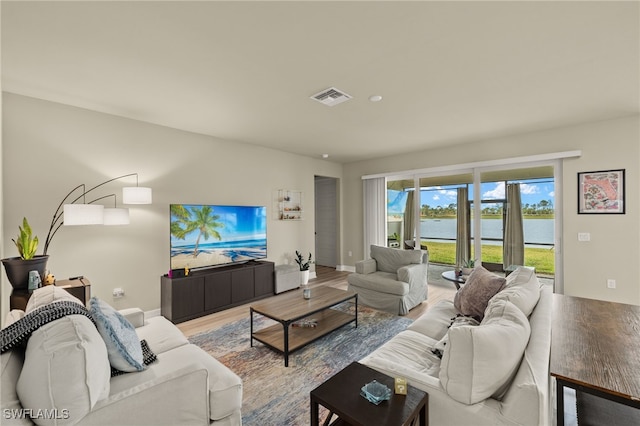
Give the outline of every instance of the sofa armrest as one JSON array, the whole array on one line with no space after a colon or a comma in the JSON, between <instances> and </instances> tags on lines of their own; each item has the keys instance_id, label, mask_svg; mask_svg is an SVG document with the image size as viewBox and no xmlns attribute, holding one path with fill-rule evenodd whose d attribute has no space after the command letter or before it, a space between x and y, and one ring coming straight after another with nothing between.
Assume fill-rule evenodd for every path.
<instances>
[{"instance_id":1,"label":"sofa armrest","mask_svg":"<svg viewBox=\"0 0 640 426\"><path fill-rule=\"evenodd\" d=\"M419 264L413 264L404 266L398 269L397 273L397 277L398 281L409 283L410 287L417 284L418 285L427 284L427 270L428 264L423 263Z\"/></svg>"},{"instance_id":2,"label":"sofa armrest","mask_svg":"<svg viewBox=\"0 0 640 426\"><path fill-rule=\"evenodd\" d=\"M429 393L429 423L439 425L487 425L524 424L513 422L502 415L500 402L492 398L488 398L476 404L468 405L459 402L450 397L441 385L439 378L430 376L407 365L402 365L392 361L369 355L359 362L389 376L406 378L408 384Z\"/></svg>"},{"instance_id":3,"label":"sofa armrest","mask_svg":"<svg viewBox=\"0 0 640 426\"><path fill-rule=\"evenodd\" d=\"M118 311L121 314L136 328L140 327L144 325L144 312L139 308L129 308Z\"/></svg>"},{"instance_id":4,"label":"sofa armrest","mask_svg":"<svg viewBox=\"0 0 640 426\"><path fill-rule=\"evenodd\" d=\"M375 259L367 259L365 260L357 261L355 265L356 269L356 273L363 274L370 274L376 272L377 268L377 263Z\"/></svg>"},{"instance_id":5,"label":"sofa armrest","mask_svg":"<svg viewBox=\"0 0 640 426\"><path fill-rule=\"evenodd\" d=\"M112 378L111 385L111 391L109 397L98 402L89 414L78 423L78 425L127 425L140 424L141 418L139 413L140 407L145 407L143 420L144 424L163 425L192 424L210 424L209 407L209 394L208 389L209 373L206 367L198 362L191 362L162 371L152 371L135 373L136 378L131 375L125 375Z\"/></svg>"}]
</instances>

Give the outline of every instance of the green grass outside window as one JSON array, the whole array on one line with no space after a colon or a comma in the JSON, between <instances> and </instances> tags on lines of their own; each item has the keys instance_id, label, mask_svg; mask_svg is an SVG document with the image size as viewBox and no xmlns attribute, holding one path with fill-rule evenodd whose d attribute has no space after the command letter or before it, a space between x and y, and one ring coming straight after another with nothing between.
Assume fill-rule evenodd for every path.
<instances>
[{"instance_id":1,"label":"green grass outside window","mask_svg":"<svg viewBox=\"0 0 640 426\"><path fill-rule=\"evenodd\" d=\"M553 248L529 248L525 247L525 266L535 267L537 273L548 274L554 274L554 255L555 253ZM422 245L427 245L429 252L429 262L451 265L455 265L455 243L441 242L432 242L422 241ZM502 263L502 246L490 245L482 245L483 262Z\"/></svg>"}]
</instances>

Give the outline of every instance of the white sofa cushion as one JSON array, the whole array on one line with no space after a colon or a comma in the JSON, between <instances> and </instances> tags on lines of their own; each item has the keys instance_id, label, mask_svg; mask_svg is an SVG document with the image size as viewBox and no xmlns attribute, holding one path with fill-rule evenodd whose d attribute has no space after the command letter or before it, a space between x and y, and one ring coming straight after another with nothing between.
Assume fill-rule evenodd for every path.
<instances>
[{"instance_id":1,"label":"white sofa cushion","mask_svg":"<svg viewBox=\"0 0 640 426\"><path fill-rule=\"evenodd\" d=\"M149 318L144 326L136 328L136 332L140 341L145 339L149 347L156 355L166 352L177 347L185 345L189 343L187 339L181 331L172 323L164 317L159 316Z\"/></svg>"},{"instance_id":2,"label":"white sofa cushion","mask_svg":"<svg viewBox=\"0 0 640 426\"><path fill-rule=\"evenodd\" d=\"M25 316L25 312L21 310L17 309L12 309L7 315L4 323L3 328L5 328L12 324L21 319Z\"/></svg>"},{"instance_id":3,"label":"white sofa cushion","mask_svg":"<svg viewBox=\"0 0 640 426\"><path fill-rule=\"evenodd\" d=\"M466 316L458 316L450 323L449 329L452 328L462 326L478 326L479 322L472 317ZM447 332L436 344L433 349L439 354L443 354L447 344L449 340L449 333Z\"/></svg>"},{"instance_id":4,"label":"white sofa cushion","mask_svg":"<svg viewBox=\"0 0 640 426\"><path fill-rule=\"evenodd\" d=\"M530 335L530 328L527 318L516 306L507 301L501 300L489 305L480 326L462 326L449 329L449 340L443 355L439 377L446 392L456 401L466 404L474 404L494 395L503 393L519 365Z\"/></svg>"},{"instance_id":5,"label":"white sofa cushion","mask_svg":"<svg viewBox=\"0 0 640 426\"><path fill-rule=\"evenodd\" d=\"M105 343L92 322L87 317L80 315L69 315L42 326L32 334L27 345L24 364L17 382L17 393L24 408L34 410L52 410L57 409L58 419L47 419L46 416L34 418L34 422L39 425L52 425L75 424L93 408L97 401L107 397L110 389L110 370Z\"/></svg>"},{"instance_id":6,"label":"white sofa cushion","mask_svg":"<svg viewBox=\"0 0 640 426\"><path fill-rule=\"evenodd\" d=\"M95 297L91 297L89 304L91 315L96 323L98 331L104 340L107 348L109 361L112 367L124 372L142 371L146 368L143 362L143 354L139 338L132 324L128 322L125 317L105 302Z\"/></svg>"},{"instance_id":7,"label":"white sofa cushion","mask_svg":"<svg viewBox=\"0 0 640 426\"><path fill-rule=\"evenodd\" d=\"M433 339L418 332L408 330L404 330L361 361L366 364L374 359L381 359L389 363L402 366L410 371L428 375L437 378L439 373L441 360L432 350L437 342Z\"/></svg>"},{"instance_id":8,"label":"white sofa cushion","mask_svg":"<svg viewBox=\"0 0 640 426\"><path fill-rule=\"evenodd\" d=\"M160 362L172 362L168 360L183 360L187 359L193 362L198 362L205 366L208 371L209 377L209 386L210 420L220 420L228 416L241 409L243 388L242 381L236 374L216 359L198 347L192 344L188 344L162 354L158 356Z\"/></svg>"},{"instance_id":9,"label":"white sofa cushion","mask_svg":"<svg viewBox=\"0 0 640 426\"><path fill-rule=\"evenodd\" d=\"M16 413L23 408L18 397L16 389L17 383L24 361L24 355L22 350L11 349L1 354L0 359L0 370L1 374L0 391L2 399L2 424L17 425L33 425L27 416L18 416L8 419L6 416L12 412ZM17 410L15 411L3 411L5 410Z\"/></svg>"},{"instance_id":10,"label":"white sofa cushion","mask_svg":"<svg viewBox=\"0 0 640 426\"><path fill-rule=\"evenodd\" d=\"M410 288L408 282L397 281L397 274L378 271L377 273L362 275L364 274L351 274L349 277L349 284L353 286L366 288L381 293L403 296L409 293Z\"/></svg>"},{"instance_id":11,"label":"white sofa cushion","mask_svg":"<svg viewBox=\"0 0 640 426\"><path fill-rule=\"evenodd\" d=\"M406 328L415 331L430 337L435 340L439 340L445 335L448 330L448 328L458 313L451 300L441 300L431 307L422 315Z\"/></svg>"},{"instance_id":12,"label":"white sofa cushion","mask_svg":"<svg viewBox=\"0 0 640 426\"><path fill-rule=\"evenodd\" d=\"M533 269L524 267L520 267L507 277L505 287L494 296L490 302L491 303L496 300L505 300L509 301L519 308L527 317L530 315L538 302L540 295L540 284L536 277Z\"/></svg>"},{"instance_id":13,"label":"white sofa cushion","mask_svg":"<svg viewBox=\"0 0 640 426\"><path fill-rule=\"evenodd\" d=\"M79 299L60 287L53 285L48 285L34 290L26 305L25 312L27 314L41 307L56 301L66 301L64 300L75 302L83 306L84 305Z\"/></svg>"}]
</instances>

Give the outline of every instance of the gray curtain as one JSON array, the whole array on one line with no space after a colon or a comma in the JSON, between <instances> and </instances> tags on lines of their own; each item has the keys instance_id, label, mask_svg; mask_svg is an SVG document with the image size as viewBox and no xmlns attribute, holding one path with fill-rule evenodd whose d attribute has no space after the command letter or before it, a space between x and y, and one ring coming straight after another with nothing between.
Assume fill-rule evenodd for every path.
<instances>
[{"instance_id":1,"label":"gray curtain","mask_svg":"<svg viewBox=\"0 0 640 426\"><path fill-rule=\"evenodd\" d=\"M503 253L503 267L506 268L511 265L524 265L524 243L523 220L521 206L520 184L507 184L506 189L506 198L507 202L506 211L506 220L504 236Z\"/></svg>"},{"instance_id":2,"label":"gray curtain","mask_svg":"<svg viewBox=\"0 0 640 426\"><path fill-rule=\"evenodd\" d=\"M462 265L465 261L470 259L470 213L468 199L468 190L467 186L462 188L458 188L457 199L457 217L456 240L456 265Z\"/></svg>"},{"instance_id":3,"label":"gray curtain","mask_svg":"<svg viewBox=\"0 0 640 426\"><path fill-rule=\"evenodd\" d=\"M404 243L410 240L414 240L414 195L415 191L407 191L407 196L405 208L403 228L403 232L401 244L401 247L404 247Z\"/></svg>"},{"instance_id":4,"label":"gray curtain","mask_svg":"<svg viewBox=\"0 0 640 426\"><path fill-rule=\"evenodd\" d=\"M370 245L375 245L386 246L386 228L387 224L386 213L386 185L385 178L374 178L363 180L364 220L364 259L370 258Z\"/></svg>"}]
</instances>

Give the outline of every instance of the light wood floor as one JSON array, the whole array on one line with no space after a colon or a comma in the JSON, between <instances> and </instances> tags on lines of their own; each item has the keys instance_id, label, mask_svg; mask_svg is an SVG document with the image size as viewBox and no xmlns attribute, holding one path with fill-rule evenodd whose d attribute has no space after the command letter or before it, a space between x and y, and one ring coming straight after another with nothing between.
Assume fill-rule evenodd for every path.
<instances>
[{"instance_id":1,"label":"light wood floor","mask_svg":"<svg viewBox=\"0 0 640 426\"><path fill-rule=\"evenodd\" d=\"M212 329L218 328L226 324L249 316L249 309L250 303L243 305L192 320L181 323L176 326L188 337ZM415 319L424 313L428 307L433 305L443 299L453 299L455 292L454 284L437 280L439 273L434 274L435 278L431 278L432 274L430 270L428 299L420 305L411 310L405 317ZM316 265L316 273L317 277L309 281L310 286L327 286L347 290L347 277L350 273L337 271L333 268L320 266Z\"/></svg>"}]
</instances>

